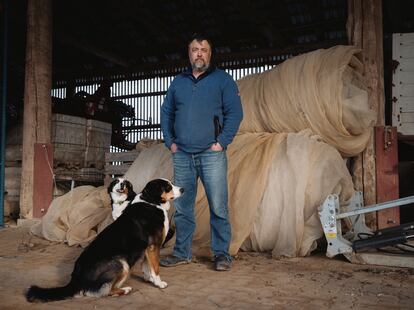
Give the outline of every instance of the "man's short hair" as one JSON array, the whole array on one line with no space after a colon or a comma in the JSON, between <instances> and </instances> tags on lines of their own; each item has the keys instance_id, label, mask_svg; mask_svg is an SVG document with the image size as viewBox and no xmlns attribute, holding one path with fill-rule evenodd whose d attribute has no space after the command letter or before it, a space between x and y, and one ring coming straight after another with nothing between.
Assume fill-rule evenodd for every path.
<instances>
[{"instance_id":1,"label":"man's short hair","mask_svg":"<svg viewBox=\"0 0 414 310\"><path fill-rule=\"evenodd\" d=\"M190 38L187 45L189 46L190 45L192 41L196 40L198 42L205 41L203 40L207 41L212 51L213 49L213 47L211 39L206 35L202 33L194 33Z\"/></svg>"}]
</instances>

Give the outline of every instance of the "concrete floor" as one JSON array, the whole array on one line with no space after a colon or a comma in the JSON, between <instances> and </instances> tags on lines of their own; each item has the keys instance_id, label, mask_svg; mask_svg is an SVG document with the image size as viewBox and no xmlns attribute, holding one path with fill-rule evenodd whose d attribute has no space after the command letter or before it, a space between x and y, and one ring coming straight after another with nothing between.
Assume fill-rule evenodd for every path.
<instances>
[{"instance_id":1,"label":"concrete floor","mask_svg":"<svg viewBox=\"0 0 414 310\"><path fill-rule=\"evenodd\" d=\"M200 258L193 263L172 268L161 268L161 278L170 285L165 289L161 290L143 281L139 268L135 268L127 284L134 288L128 296L99 298L84 297L43 304L28 304L24 297L24 290L32 284L46 287L62 285L68 281L75 261L83 249L51 242L28 235L28 227L18 227L0 228L0 309L48 309L218 309L414 309L414 270L409 268L399 268L352 264L340 258L328 259L321 253L304 258L275 260L267 253L239 253L230 272L217 272L212 269L212 264L208 258Z\"/></svg>"}]
</instances>

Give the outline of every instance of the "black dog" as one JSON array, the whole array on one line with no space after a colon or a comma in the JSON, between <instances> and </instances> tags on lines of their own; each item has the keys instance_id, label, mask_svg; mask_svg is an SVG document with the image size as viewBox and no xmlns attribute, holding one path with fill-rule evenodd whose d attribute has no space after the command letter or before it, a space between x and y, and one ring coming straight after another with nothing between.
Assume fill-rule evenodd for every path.
<instances>
[{"instance_id":1,"label":"black dog","mask_svg":"<svg viewBox=\"0 0 414 310\"><path fill-rule=\"evenodd\" d=\"M167 214L169 207L169 201L181 196L184 191L182 188L173 185L169 180L157 179L149 182L144 189L124 211L120 217L102 231L83 252L75 263L70 282L66 286L54 288L41 288L37 286L31 286L25 295L29 302L41 301L43 302L60 300L75 296L116 296L128 294L132 289L131 287L121 287L128 277L131 269L138 260L142 261L142 268L145 280L151 282L159 288L165 288L168 284L162 281L159 275L159 256L160 248L168 230L169 224Z\"/></svg>"}]
</instances>

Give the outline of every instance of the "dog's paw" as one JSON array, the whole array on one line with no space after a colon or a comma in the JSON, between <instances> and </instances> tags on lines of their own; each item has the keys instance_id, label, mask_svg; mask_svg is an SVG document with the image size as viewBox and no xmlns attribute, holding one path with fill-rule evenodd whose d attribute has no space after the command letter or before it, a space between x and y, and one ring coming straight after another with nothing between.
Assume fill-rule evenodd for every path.
<instances>
[{"instance_id":1,"label":"dog's paw","mask_svg":"<svg viewBox=\"0 0 414 310\"><path fill-rule=\"evenodd\" d=\"M162 289L166 288L168 285L167 283L163 281L158 281L160 282L155 283L156 286Z\"/></svg>"},{"instance_id":2,"label":"dog's paw","mask_svg":"<svg viewBox=\"0 0 414 310\"><path fill-rule=\"evenodd\" d=\"M120 289L123 290L124 294L125 295L129 294L132 290L132 287L124 287Z\"/></svg>"}]
</instances>

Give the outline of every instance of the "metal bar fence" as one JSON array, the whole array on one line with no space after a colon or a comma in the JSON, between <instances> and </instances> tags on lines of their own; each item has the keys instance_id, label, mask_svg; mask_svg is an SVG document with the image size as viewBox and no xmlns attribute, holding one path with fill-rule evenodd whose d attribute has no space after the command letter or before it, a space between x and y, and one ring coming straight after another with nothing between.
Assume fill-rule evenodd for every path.
<instances>
[{"instance_id":1,"label":"metal bar fence","mask_svg":"<svg viewBox=\"0 0 414 310\"><path fill-rule=\"evenodd\" d=\"M92 95L96 91L103 80L113 82L111 89L111 98L115 100L119 100L128 105L133 107L135 114L135 119L124 118L122 122L123 130L123 134L127 134L127 140L133 143L136 143L143 139L163 139L160 127L160 108L167 90L175 75L184 70L186 68L176 68L174 75L163 75L148 77L143 77L138 73L128 77L128 79L119 75L108 78L98 77L92 79L77 79L75 82L76 85L75 92L84 91ZM241 63L238 61L227 61L220 66L232 76L236 80L243 78L244 76L263 72L272 68L277 64L291 57L291 55L284 55L271 57L271 64L265 64L270 60L265 58L254 59L249 61L245 60ZM52 90L52 96L60 98L66 98L66 86L64 82L57 82ZM124 150L111 146L111 152L121 152ZM245 67L240 68L244 63Z\"/></svg>"}]
</instances>

